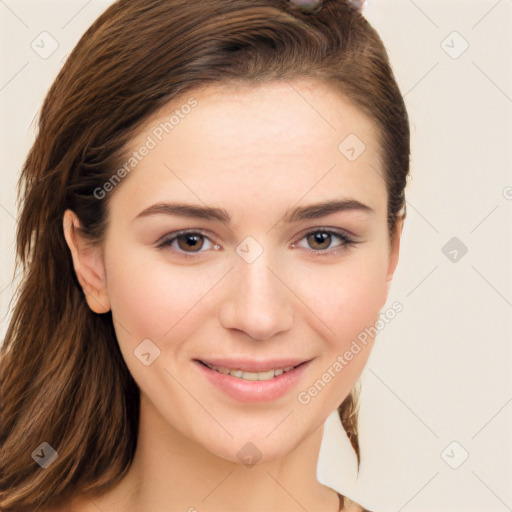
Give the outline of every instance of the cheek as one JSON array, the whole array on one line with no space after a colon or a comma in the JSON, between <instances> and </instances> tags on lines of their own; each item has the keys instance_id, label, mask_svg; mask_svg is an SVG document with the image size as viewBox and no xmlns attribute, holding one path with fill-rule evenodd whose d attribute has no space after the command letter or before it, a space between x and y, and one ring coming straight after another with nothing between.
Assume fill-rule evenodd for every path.
<instances>
[{"instance_id":1,"label":"cheek","mask_svg":"<svg viewBox=\"0 0 512 512\"><path fill-rule=\"evenodd\" d=\"M106 257L108 292L114 317L124 333L130 333L136 343L146 338L162 340L172 331L182 331L188 323L188 316L194 316L194 308L204 310L201 303L210 292L224 279L228 279L225 266L212 264L206 270L200 265L172 265L166 261L165 254L148 257L148 251L130 247L113 246ZM296 263L280 270L287 283L293 283L292 289L300 301L296 305L306 317L312 315L309 323L324 325L316 327L325 338L337 343L357 334L362 330L375 322L385 301L387 292L385 280L387 263L384 252L368 247L341 258L338 263L322 263L320 257L318 261Z\"/></svg>"},{"instance_id":2,"label":"cheek","mask_svg":"<svg viewBox=\"0 0 512 512\"><path fill-rule=\"evenodd\" d=\"M222 276L221 270L213 269L209 272L200 272L199 267L193 266L174 266L159 257L148 259L148 252L131 248L122 255L120 251L112 251L109 257L110 261L116 261L115 265L108 267L107 283L113 316L123 329L118 329L124 340L128 332L135 342L147 338L160 342L169 334L187 325L188 317Z\"/></svg>"},{"instance_id":3,"label":"cheek","mask_svg":"<svg viewBox=\"0 0 512 512\"><path fill-rule=\"evenodd\" d=\"M386 280L387 260L379 256L379 252L358 255L359 257L347 258L338 265L303 273L298 294L314 313L310 318L309 324L315 328L323 340L323 350L313 376L297 394L297 401L304 407L303 412L311 418L328 414L342 403L362 373L370 355L376 332L375 327L379 318L379 314L387 296Z\"/></svg>"},{"instance_id":4,"label":"cheek","mask_svg":"<svg viewBox=\"0 0 512 512\"><path fill-rule=\"evenodd\" d=\"M297 294L317 317L317 324L322 324L322 335L338 348L342 348L344 344L348 343L362 331L375 323L385 302L387 294L386 280L387 260L381 253L369 251L362 252L346 258L335 265L318 265L313 263L308 269L301 268L301 277L293 280L297 283Z\"/></svg>"}]
</instances>

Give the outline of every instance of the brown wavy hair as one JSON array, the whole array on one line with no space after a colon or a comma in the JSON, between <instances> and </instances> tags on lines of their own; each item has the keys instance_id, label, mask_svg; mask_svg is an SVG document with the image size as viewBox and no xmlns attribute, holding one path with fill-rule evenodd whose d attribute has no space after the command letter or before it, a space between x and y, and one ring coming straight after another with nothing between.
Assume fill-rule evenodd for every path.
<instances>
[{"instance_id":1,"label":"brown wavy hair","mask_svg":"<svg viewBox=\"0 0 512 512\"><path fill-rule=\"evenodd\" d=\"M79 490L99 495L117 484L127 472L136 448L140 393L121 355L115 335L111 312L99 315L89 309L75 273L61 227L65 209L74 210L84 231L92 243L101 243L108 218L108 200L98 200L93 192L107 182L119 167L127 144L145 120L173 99L210 84L235 83L252 87L278 80L309 78L332 86L370 118L376 125L388 198L388 221L391 240L398 216L405 215L404 191L409 170L409 124L406 109L381 39L363 15L346 0L324 0L322 8L314 12L300 11L284 0L119 0L106 10L85 33L65 63L42 104L37 137L25 161L18 186L20 212L17 230L17 268L23 271L6 337L0 349L0 509L5 512L33 510L65 502ZM357 424L358 392L355 386L337 410L360 464ZM44 441L57 450L58 458L43 471L30 455Z\"/></svg>"}]
</instances>

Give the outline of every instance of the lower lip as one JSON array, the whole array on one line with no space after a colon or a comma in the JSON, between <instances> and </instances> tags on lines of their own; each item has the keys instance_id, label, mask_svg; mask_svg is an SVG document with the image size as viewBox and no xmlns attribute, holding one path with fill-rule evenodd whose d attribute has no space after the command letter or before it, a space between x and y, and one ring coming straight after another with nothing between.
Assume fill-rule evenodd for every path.
<instances>
[{"instance_id":1,"label":"lower lip","mask_svg":"<svg viewBox=\"0 0 512 512\"><path fill-rule=\"evenodd\" d=\"M266 381L250 381L228 375L223 374L211 369L198 361L193 361L209 381L226 394L238 401L247 403L264 402L272 401L277 399L284 395L297 384L305 370L311 361L306 362L283 374Z\"/></svg>"}]
</instances>

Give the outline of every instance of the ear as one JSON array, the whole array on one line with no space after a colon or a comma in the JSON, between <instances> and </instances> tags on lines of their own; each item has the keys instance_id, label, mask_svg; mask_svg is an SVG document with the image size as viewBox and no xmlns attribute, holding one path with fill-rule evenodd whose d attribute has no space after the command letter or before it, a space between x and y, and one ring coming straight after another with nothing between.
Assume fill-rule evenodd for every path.
<instances>
[{"instance_id":1,"label":"ear","mask_svg":"<svg viewBox=\"0 0 512 512\"><path fill-rule=\"evenodd\" d=\"M83 236L80 232L80 222L77 216L70 210L66 210L63 217L63 228L65 239L70 250L76 275L84 293L88 304L92 311L99 314L105 313L110 310L110 303L106 288L105 271L102 249L100 247L92 246Z\"/></svg>"},{"instance_id":2,"label":"ear","mask_svg":"<svg viewBox=\"0 0 512 512\"><path fill-rule=\"evenodd\" d=\"M389 260L386 278L386 284L387 288L386 297L386 301L390 289L395 270L399 260L400 242L404 224L405 216L403 215L397 219L394 229L393 240L390 246Z\"/></svg>"}]
</instances>

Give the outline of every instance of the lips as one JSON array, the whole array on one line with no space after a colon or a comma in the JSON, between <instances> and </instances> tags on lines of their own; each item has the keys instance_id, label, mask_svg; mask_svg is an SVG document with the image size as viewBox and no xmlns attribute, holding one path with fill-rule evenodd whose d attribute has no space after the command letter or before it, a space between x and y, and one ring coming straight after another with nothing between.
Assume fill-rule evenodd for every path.
<instances>
[{"instance_id":1,"label":"lips","mask_svg":"<svg viewBox=\"0 0 512 512\"><path fill-rule=\"evenodd\" d=\"M240 370L244 372L264 372L270 370L292 368L310 360L310 358L297 359L297 358L280 359L278 358L263 360L235 359L233 358L214 358L210 359L198 359L196 360L212 368L226 368L230 370Z\"/></svg>"},{"instance_id":2,"label":"lips","mask_svg":"<svg viewBox=\"0 0 512 512\"><path fill-rule=\"evenodd\" d=\"M303 374L312 360L284 359L277 359L260 361L243 359L217 359L199 360L193 360L200 373L212 384L224 394L240 402L263 402L276 400L287 393L293 388L297 386Z\"/></svg>"},{"instance_id":3,"label":"lips","mask_svg":"<svg viewBox=\"0 0 512 512\"><path fill-rule=\"evenodd\" d=\"M202 361L201 362L211 369L221 374L243 379L249 381L266 381L272 379L292 370L303 363L299 363L299 365L289 365L280 367L272 368L270 364L266 364L269 369L261 371L248 371L237 368L238 365L231 365L234 367L220 366L213 365ZM253 369L254 365L252 365Z\"/></svg>"}]
</instances>

